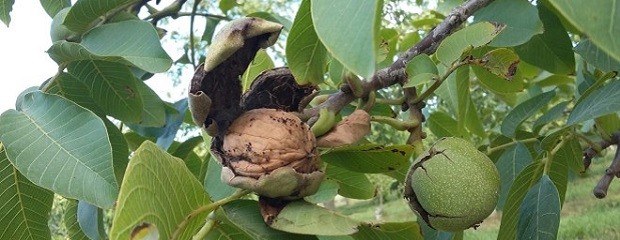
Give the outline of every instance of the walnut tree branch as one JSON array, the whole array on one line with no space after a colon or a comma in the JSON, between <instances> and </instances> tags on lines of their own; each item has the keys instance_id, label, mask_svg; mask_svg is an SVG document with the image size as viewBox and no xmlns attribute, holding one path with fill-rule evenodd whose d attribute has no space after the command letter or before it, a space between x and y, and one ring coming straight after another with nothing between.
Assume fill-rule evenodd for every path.
<instances>
[{"instance_id":1,"label":"walnut tree branch","mask_svg":"<svg viewBox=\"0 0 620 240\"><path fill-rule=\"evenodd\" d=\"M615 177L620 177L620 131L615 132L608 141L606 140L599 142L601 149L604 149L612 145L616 145L616 152L613 160L609 167L606 169L605 173L601 178L598 183L593 190L593 194L598 198L604 198L607 194L608 189L611 182ZM591 146L584 151L584 164L587 164L586 167L587 168L592 159L597 153Z\"/></svg>"},{"instance_id":2,"label":"walnut tree branch","mask_svg":"<svg viewBox=\"0 0 620 240\"><path fill-rule=\"evenodd\" d=\"M378 70L370 79L366 79L363 83L364 97L370 92L403 82L407 77L405 71L406 63L414 57L422 53L430 54L434 52L439 44L448 36L456 30L468 18L478 10L486 6L494 0L469 0L453 10L446 18L445 20L436 27L422 40L399 57L390 67ZM308 118L317 116L321 108L327 108L332 111L338 112L348 104L357 98L352 93L346 86L338 92L333 94L324 102L318 106L305 110L303 115Z\"/></svg>"},{"instance_id":3,"label":"walnut tree branch","mask_svg":"<svg viewBox=\"0 0 620 240\"><path fill-rule=\"evenodd\" d=\"M594 143L583 151L583 158L584 170L587 170L589 167L593 158L598 155L599 152L607 148L612 145L618 145L620 142L620 131L618 131L611 135L609 139L607 140L603 140L598 143Z\"/></svg>"}]
</instances>

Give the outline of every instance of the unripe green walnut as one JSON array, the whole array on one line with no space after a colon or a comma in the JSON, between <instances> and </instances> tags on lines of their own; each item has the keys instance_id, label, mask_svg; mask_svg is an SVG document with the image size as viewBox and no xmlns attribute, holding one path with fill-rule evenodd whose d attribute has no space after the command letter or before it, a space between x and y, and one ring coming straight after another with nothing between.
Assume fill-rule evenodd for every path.
<instances>
[{"instance_id":1,"label":"unripe green walnut","mask_svg":"<svg viewBox=\"0 0 620 240\"><path fill-rule=\"evenodd\" d=\"M494 164L486 155L479 151L468 141L458 138L442 138L437 142L425 153L416 159L407 176L407 184L404 196L409 199L410 206L430 226L436 229L448 231L459 231L478 226L484 219L492 213L498 201L500 184L499 174Z\"/></svg>"}]
</instances>

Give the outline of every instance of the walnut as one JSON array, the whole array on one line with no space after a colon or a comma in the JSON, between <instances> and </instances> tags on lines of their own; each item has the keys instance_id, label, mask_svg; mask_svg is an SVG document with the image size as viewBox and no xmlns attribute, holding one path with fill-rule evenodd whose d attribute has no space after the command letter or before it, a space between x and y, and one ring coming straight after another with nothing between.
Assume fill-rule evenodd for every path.
<instances>
[{"instance_id":1,"label":"walnut","mask_svg":"<svg viewBox=\"0 0 620 240\"><path fill-rule=\"evenodd\" d=\"M228 184L237 187L252 190L263 196L274 198L283 198L292 199L299 198L313 194L317 191L324 174L320 169L320 161L316 146L316 140L308 125L300 120L296 115L281 110L261 108L248 111L239 116L230 126L224 137L221 152L218 156L223 164L222 180Z\"/></svg>"}]
</instances>

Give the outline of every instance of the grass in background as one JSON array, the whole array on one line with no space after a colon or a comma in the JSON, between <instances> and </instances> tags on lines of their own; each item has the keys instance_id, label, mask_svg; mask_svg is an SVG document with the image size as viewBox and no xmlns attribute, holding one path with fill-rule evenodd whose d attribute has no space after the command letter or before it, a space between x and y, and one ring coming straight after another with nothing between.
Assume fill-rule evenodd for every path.
<instances>
[{"instance_id":1,"label":"grass in background","mask_svg":"<svg viewBox=\"0 0 620 240\"><path fill-rule=\"evenodd\" d=\"M582 176L574 176L569 181L565 202L562 208L558 239L620 239L620 178L613 181L609 189L607 197L603 199L598 199L592 194L592 190L611 162L611 157L594 159L589 171ZM375 210L378 205L378 200L361 201L338 207L339 211L353 218L364 221L377 222L375 218ZM388 222L392 221L399 222L416 220L404 199L395 199L384 203L384 207L381 221ZM496 239L501 221L501 214L494 213L484 221L478 230L465 230L464 240Z\"/></svg>"}]
</instances>

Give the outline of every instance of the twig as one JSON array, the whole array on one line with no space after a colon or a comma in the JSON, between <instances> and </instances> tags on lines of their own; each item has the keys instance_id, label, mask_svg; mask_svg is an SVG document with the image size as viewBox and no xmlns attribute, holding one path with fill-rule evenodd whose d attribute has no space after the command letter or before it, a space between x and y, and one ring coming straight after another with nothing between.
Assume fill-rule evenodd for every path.
<instances>
[{"instance_id":1,"label":"twig","mask_svg":"<svg viewBox=\"0 0 620 240\"><path fill-rule=\"evenodd\" d=\"M589 147L584 150L583 153L584 158L583 160L584 168L586 171L589 167L593 158L598 155L599 152L607 148L612 145L618 145L620 141L620 131L619 131L611 135L610 140L603 140L598 143L594 143L588 139L583 136L579 134L577 136L584 140L587 140Z\"/></svg>"},{"instance_id":2,"label":"twig","mask_svg":"<svg viewBox=\"0 0 620 240\"><path fill-rule=\"evenodd\" d=\"M201 228L192 238L192 240L200 240L205 239L205 238L207 235L216 224L215 219L214 221L214 216L213 211L206 220L205 224L201 227Z\"/></svg>"},{"instance_id":3,"label":"twig","mask_svg":"<svg viewBox=\"0 0 620 240\"><path fill-rule=\"evenodd\" d=\"M175 15L179 17L187 16L191 16L195 15L196 16L200 16L208 18L211 18L219 20L224 20L228 21L233 20L229 17L220 15L206 13L202 13L196 12L197 13L191 12L179 12L179 13Z\"/></svg>"},{"instance_id":4,"label":"twig","mask_svg":"<svg viewBox=\"0 0 620 240\"><path fill-rule=\"evenodd\" d=\"M190 18L190 34L189 38L190 46L190 52L191 56L188 57L188 58L194 69L198 66L197 65L195 59L195 52L194 31L194 22L197 9L201 1L202 0L195 0L192 10Z\"/></svg>"},{"instance_id":5,"label":"twig","mask_svg":"<svg viewBox=\"0 0 620 240\"><path fill-rule=\"evenodd\" d=\"M610 140L605 140L600 142L601 149L604 149L612 145L616 145L617 146L615 155L610 166L606 169L605 174L601 178L598 183L593 190L593 193L598 199L606 197L608 189L612 180L616 177L620 177L620 130L611 136ZM595 156L597 153L591 146L584 151L584 166L587 159L588 167L591 160L591 158Z\"/></svg>"},{"instance_id":6,"label":"twig","mask_svg":"<svg viewBox=\"0 0 620 240\"><path fill-rule=\"evenodd\" d=\"M144 19L144 20L148 20L150 19L153 24L154 24L161 19L167 17L176 17L180 10L181 10L182 6L188 0L176 0L168 6L163 9L152 14Z\"/></svg>"}]
</instances>

